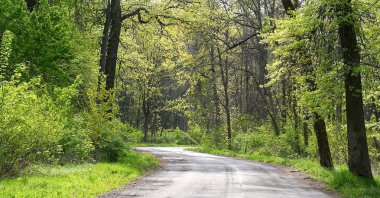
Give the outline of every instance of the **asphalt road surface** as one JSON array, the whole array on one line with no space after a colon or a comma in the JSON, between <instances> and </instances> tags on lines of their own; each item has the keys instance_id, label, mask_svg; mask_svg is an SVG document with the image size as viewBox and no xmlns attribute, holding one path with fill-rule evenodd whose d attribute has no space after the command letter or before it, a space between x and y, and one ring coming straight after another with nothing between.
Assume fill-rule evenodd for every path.
<instances>
[{"instance_id":1,"label":"asphalt road surface","mask_svg":"<svg viewBox=\"0 0 380 198\"><path fill-rule=\"evenodd\" d=\"M150 153L157 156L163 160L163 167L155 173L148 175L121 189L110 192L102 196L103 197L169 198L269 198L273 197L288 198L305 198L309 197L320 198L330 197L328 194L314 189L300 180L294 177L282 168L255 162L188 151L178 147L142 147L135 150Z\"/></svg>"}]
</instances>

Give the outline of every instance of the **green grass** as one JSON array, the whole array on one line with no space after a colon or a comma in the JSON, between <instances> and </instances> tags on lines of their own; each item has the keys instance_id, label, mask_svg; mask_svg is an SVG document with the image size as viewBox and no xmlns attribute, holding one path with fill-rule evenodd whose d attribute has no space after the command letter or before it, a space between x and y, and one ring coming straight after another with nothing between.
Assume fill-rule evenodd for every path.
<instances>
[{"instance_id":1,"label":"green grass","mask_svg":"<svg viewBox=\"0 0 380 198\"><path fill-rule=\"evenodd\" d=\"M118 163L102 163L59 166L34 166L29 173L17 178L7 179L0 180L0 197L8 198L9 197L31 197L35 198L42 197L95 197L109 191L120 187L139 177L147 170L157 167L159 163L153 156L129 151Z\"/></svg>"},{"instance_id":2,"label":"green grass","mask_svg":"<svg viewBox=\"0 0 380 198\"><path fill-rule=\"evenodd\" d=\"M193 148L189 148L189 150L207 153L224 156L234 157L257 161L274 164L287 166L296 169L305 173L311 177L321 182L325 183L327 188L337 192L345 197L354 198L362 197L371 198L380 198L380 182L379 178L375 178L375 182L357 177L349 172L347 166L339 166L334 169L330 169L322 168L317 162L302 158L298 159L292 159L280 157L273 156L269 156L261 155L256 153L248 154L242 154L237 152L226 150L221 150L203 147L197 147Z\"/></svg>"}]
</instances>

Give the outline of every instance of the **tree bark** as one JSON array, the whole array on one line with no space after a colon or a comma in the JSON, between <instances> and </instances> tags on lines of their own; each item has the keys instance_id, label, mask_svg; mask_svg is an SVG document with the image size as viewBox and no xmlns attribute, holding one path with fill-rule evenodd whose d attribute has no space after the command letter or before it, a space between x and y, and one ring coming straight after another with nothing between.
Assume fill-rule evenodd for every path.
<instances>
[{"instance_id":1,"label":"tree bark","mask_svg":"<svg viewBox=\"0 0 380 198\"><path fill-rule=\"evenodd\" d=\"M115 79L116 67L118 51L120 36L122 19L121 18L121 9L120 0L111 0L111 23L109 39L107 49L106 65L105 69L106 81L106 89L109 90L113 89L115 85Z\"/></svg>"},{"instance_id":2,"label":"tree bark","mask_svg":"<svg viewBox=\"0 0 380 198\"><path fill-rule=\"evenodd\" d=\"M215 109L215 119L214 117L215 126L218 127L221 123L220 118L220 114L219 99L217 89L216 80L216 76L215 59L214 46L212 45L210 50L211 68L212 75L211 80L213 92L213 97Z\"/></svg>"},{"instance_id":3,"label":"tree bark","mask_svg":"<svg viewBox=\"0 0 380 198\"><path fill-rule=\"evenodd\" d=\"M100 68L99 72L100 74L104 74L105 72L106 64L107 48L109 39L109 35L111 22L111 5L109 1L108 2L106 10L106 19L104 25L100 51Z\"/></svg>"},{"instance_id":4,"label":"tree bark","mask_svg":"<svg viewBox=\"0 0 380 198\"><path fill-rule=\"evenodd\" d=\"M228 65L228 59L226 58L224 62L223 64L223 62L221 52L219 48L217 48L218 54L219 63L222 80L223 87L224 93L225 106L224 107L226 112L227 136L227 143L228 149L232 149L232 136L230 108L228 90L228 85L229 77L227 65Z\"/></svg>"},{"instance_id":5,"label":"tree bark","mask_svg":"<svg viewBox=\"0 0 380 198\"><path fill-rule=\"evenodd\" d=\"M327 133L326 129L326 125L324 120L319 114L315 113L314 114L315 118L314 124L314 128L317 139L318 149L320 160L320 166L328 168L332 168L333 166L330 150Z\"/></svg>"},{"instance_id":6,"label":"tree bark","mask_svg":"<svg viewBox=\"0 0 380 198\"><path fill-rule=\"evenodd\" d=\"M345 87L346 109L347 124L348 152L348 162L349 170L356 175L367 178L373 178L371 170L366 134L364 115L362 90L361 75L359 70L360 58L359 48L356 36L356 31L354 25L356 20L351 16L354 14L352 7L351 0L347 0L343 1L337 1L336 13L339 21L338 25L339 25L338 31L340 43L342 49L342 53L345 70Z\"/></svg>"}]
</instances>

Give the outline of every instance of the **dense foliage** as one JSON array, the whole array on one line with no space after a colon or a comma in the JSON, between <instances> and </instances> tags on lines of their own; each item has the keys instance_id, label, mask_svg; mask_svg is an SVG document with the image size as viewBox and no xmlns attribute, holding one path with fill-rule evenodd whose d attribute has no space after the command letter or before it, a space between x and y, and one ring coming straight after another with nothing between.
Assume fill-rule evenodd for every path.
<instances>
[{"instance_id":1,"label":"dense foliage","mask_svg":"<svg viewBox=\"0 0 380 198\"><path fill-rule=\"evenodd\" d=\"M0 0L0 39L1 97L0 154L5 157L0 159L0 175L13 175L30 164L43 163L67 163L91 161L119 161L127 145L141 141L166 144L201 144L209 147L226 148L240 152L294 158L306 158L320 162L321 167L331 168L348 163L349 171L359 176L369 178L380 173L380 157L379 69L380 53L379 15L380 3L376 0L320 0L295 1L259 0L196 0L192 1L172 0L153 1L147 0L74 1L64 0L46 1Z\"/></svg>"},{"instance_id":2,"label":"dense foliage","mask_svg":"<svg viewBox=\"0 0 380 198\"><path fill-rule=\"evenodd\" d=\"M2 34L0 53L1 82L0 97L1 102L0 115L0 176L13 176L32 164L51 163L72 163L98 161L118 161L130 144L140 141L141 133L114 117L117 111L109 112L110 107L115 109L114 100L97 102L98 98L106 98L109 93L103 88L96 94L97 65L96 61L96 49L86 47L94 45L86 34L79 32L68 11L69 7L64 4L51 5L43 1L39 3L38 11L29 13L25 8L25 4L21 1L1 1L0 22L0 30Z\"/></svg>"}]
</instances>

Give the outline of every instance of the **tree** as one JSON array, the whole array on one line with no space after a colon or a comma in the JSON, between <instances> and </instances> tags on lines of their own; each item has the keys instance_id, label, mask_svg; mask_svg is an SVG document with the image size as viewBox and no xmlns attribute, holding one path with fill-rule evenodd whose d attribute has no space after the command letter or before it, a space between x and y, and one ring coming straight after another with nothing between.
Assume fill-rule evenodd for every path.
<instances>
[{"instance_id":1,"label":"tree","mask_svg":"<svg viewBox=\"0 0 380 198\"><path fill-rule=\"evenodd\" d=\"M334 9L336 10L336 14L339 26L338 31L343 60L345 68L344 72L345 80L345 92L346 106L347 128L348 150L348 164L350 171L359 176L368 178L372 178L372 174L369 157L364 116L363 103L362 86L360 70L360 49L358 44L355 26L357 23L355 18L351 0L335 1Z\"/></svg>"},{"instance_id":2,"label":"tree","mask_svg":"<svg viewBox=\"0 0 380 198\"><path fill-rule=\"evenodd\" d=\"M324 167L330 168L333 167L333 166L330 149L328 139L325 121L321 115L317 112L313 112L314 120L314 121L313 125L317 140L319 156L320 158L320 165ZM291 16L289 11L295 11L295 7L291 1L289 0L282 0L282 3L285 10L287 14L291 17L293 17ZM311 89L311 91L315 91L317 88L315 84L314 78L310 78L306 81ZM311 69L306 69L306 70L309 75L313 75L313 68L311 68L312 63L311 65L310 63L312 62L307 62L310 64L305 66L310 68Z\"/></svg>"}]
</instances>

